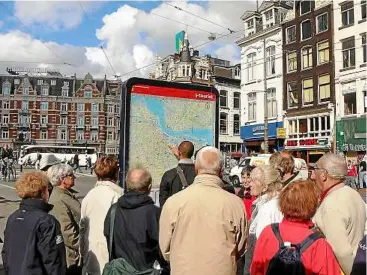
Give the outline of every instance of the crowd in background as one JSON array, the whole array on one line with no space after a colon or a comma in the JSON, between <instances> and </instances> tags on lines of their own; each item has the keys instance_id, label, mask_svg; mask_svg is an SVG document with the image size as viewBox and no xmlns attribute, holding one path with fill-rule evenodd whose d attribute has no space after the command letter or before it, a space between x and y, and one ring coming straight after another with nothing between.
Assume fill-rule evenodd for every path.
<instances>
[{"instance_id":1,"label":"crowd in background","mask_svg":"<svg viewBox=\"0 0 367 275\"><path fill-rule=\"evenodd\" d=\"M2 256L6 274L12 275L45 274L91 275L130 274L214 275L261 274L366 274L365 246L366 206L358 192L343 183L349 172L344 157L327 153L315 164L308 180L300 180L292 155L286 152L277 152L271 156L269 165L245 167L241 174L242 185L238 192L228 183L223 180L223 162L221 153L217 148L206 146L195 153L192 142L184 141L179 146L170 148L178 161L178 165L164 174L160 184L160 207L156 206L149 195L153 184L150 172L144 167L130 167L125 180L126 192L118 185L119 167L115 158L104 156L97 160L94 171L97 176L97 183L80 204L74 189L76 169L53 158L51 154L42 159L40 166L41 172L27 172L16 182L16 192L22 200L19 209L12 214L7 221Z\"/></svg>"}]
</instances>

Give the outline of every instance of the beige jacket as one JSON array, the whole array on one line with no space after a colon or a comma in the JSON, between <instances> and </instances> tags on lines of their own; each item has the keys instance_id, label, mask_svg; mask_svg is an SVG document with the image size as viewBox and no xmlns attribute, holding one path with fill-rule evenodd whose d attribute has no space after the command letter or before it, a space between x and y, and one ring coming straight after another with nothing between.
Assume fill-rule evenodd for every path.
<instances>
[{"instance_id":1,"label":"beige jacket","mask_svg":"<svg viewBox=\"0 0 367 275\"><path fill-rule=\"evenodd\" d=\"M104 222L108 211L112 204L116 203L119 198L123 195L123 189L113 182L107 181L97 181L95 187L90 191L82 201L81 213L80 232L81 237L80 244L80 249L83 260L83 274L96 275L101 275L105 265L109 260L109 258L106 239L103 232L104 228Z\"/></svg>"},{"instance_id":2,"label":"beige jacket","mask_svg":"<svg viewBox=\"0 0 367 275\"><path fill-rule=\"evenodd\" d=\"M169 198L166 202L161 213L159 241L161 250L165 259L171 262L171 275L236 275L236 259L243 250L247 237L247 222L245 209L242 201L236 196L221 189L222 181L217 176L207 175L198 175L192 185Z\"/></svg>"},{"instance_id":3,"label":"beige jacket","mask_svg":"<svg viewBox=\"0 0 367 275\"><path fill-rule=\"evenodd\" d=\"M57 186L53 188L51 195L48 202L54 206L50 213L60 222L62 234L63 236L66 249L66 258L68 267L77 266L81 266L81 259L79 251L79 240L80 236L79 232L80 212L81 207L80 203L75 196L76 192L72 189L70 190L66 190Z\"/></svg>"},{"instance_id":4,"label":"beige jacket","mask_svg":"<svg viewBox=\"0 0 367 275\"><path fill-rule=\"evenodd\" d=\"M358 192L347 186L340 184L331 189L319 208L314 218L314 221L324 234L327 240L330 244L341 267L345 274L348 275L351 273L353 263L359 243L364 235L366 215L366 211L365 204Z\"/></svg>"}]
</instances>

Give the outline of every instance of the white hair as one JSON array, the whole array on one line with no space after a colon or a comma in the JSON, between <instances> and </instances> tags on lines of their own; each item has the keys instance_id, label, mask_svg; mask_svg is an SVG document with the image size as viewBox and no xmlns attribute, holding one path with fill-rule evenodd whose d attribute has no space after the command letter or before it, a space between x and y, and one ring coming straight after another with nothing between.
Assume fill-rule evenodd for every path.
<instances>
[{"instance_id":1,"label":"white hair","mask_svg":"<svg viewBox=\"0 0 367 275\"><path fill-rule=\"evenodd\" d=\"M58 186L61 184L61 180L65 177L71 175L73 175L73 169L70 165L64 164L56 164L58 165L54 165L49 168L46 173L49 180L53 187L54 186Z\"/></svg>"},{"instance_id":2,"label":"white hair","mask_svg":"<svg viewBox=\"0 0 367 275\"><path fill-rule=\"evenodd\" d=\"M330 153L328 153L321 157L320 159L317 163L319 164L321 168L323 168L327 171L329 176L334 179L344 179L347 174L348 170L346 160L342 157L338 155Z\"/></svg>"},{"instance_id":3,"label":"white hair","mask_svg":"<svg viewBox=\"0 0 367 275\"><path fill-rule=\"evenodd\" d=\"M203 148L198 152L195 163L195 166L197 170L198 174L204 174L219 175L220 172L222 168L223 162L223 158L221 153L217 148L209 146Z\"/></svg>"}]
</instances>

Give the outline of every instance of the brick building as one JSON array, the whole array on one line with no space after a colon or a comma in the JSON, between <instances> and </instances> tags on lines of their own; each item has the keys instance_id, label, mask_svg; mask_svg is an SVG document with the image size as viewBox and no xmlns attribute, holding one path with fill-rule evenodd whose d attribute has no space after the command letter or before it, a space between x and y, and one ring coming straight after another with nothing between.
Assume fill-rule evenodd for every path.
<instances>
[{"instance_id":1,"label":"brick building","mask_svg":"<svg viewBox=\"0 0 367 275\"><path fill-rule=\"evenodd\" d=\"M314 0L316 1L296 1L294 9L289 11L282 25L284 58L283 59L283 95L284 125L287 130L287 137L284 148L307 160L307 162L314 162L323 154L333 149L333 137L335 114L335 94L333 58L333 1Z\"/></svg>"},{"instance_id":2,"label":"brick building","mask_svg":"<svg viewBox=\"0 0 367 275\"><path fill-rule=\"evenodd\" d=\"M16 148L22 144L59 145L74 145L95 147L98 151L110 154L117 154L119 127L119 103L121 87L121 82L114 80L100 79L96 80L88 73L83 80L75 77L64 77L59 74L53 74L45 76L13 75L0 75L0 145L11 144Z\"/></svg>"}]
</instances>

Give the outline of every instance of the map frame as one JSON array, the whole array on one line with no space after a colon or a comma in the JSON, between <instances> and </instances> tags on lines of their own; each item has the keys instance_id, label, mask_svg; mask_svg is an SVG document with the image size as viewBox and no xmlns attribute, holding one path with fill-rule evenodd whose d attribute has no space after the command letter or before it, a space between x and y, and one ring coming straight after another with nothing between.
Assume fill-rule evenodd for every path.
<instances>
[{"instance_id":1,"label":"map frame","mask_svg":"<svg viewBox=\"0 0 367 275\"><path fill-rule=\"evenodd\" d=\"M171 88L181 90L190 91L197 94L201 92L214 94L215 98L215 122L214 145L217 149L219 146L219 101L220 99L218 90L213 86L209 86L189 84L147 79L133 77L129 79L122 85L120 105L120 146L119 151L120 181L119 180L121 186L126 189L125 179L129 166L129 156L130 124L131 96L133 87L137 85L143 85L156 87Z\"/></svg>"}]
</instances>

